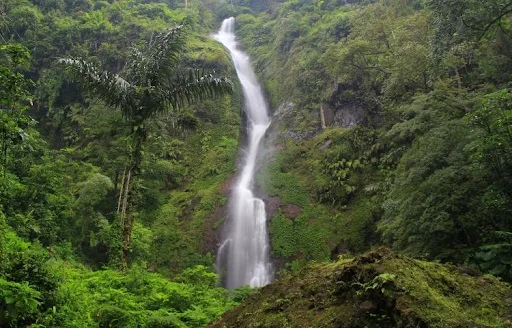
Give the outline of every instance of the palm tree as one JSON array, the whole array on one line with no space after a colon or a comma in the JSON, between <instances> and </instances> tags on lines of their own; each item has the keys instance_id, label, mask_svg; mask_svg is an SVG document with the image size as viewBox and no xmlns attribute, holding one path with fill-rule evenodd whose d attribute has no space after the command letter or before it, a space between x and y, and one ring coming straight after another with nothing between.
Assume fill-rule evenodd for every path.
<instances>
[{"instance_id":1,"label":"palm tree","mask_svg":"<svg viewBox=\"0 0 512 328\"><path fill-rule=\"evenodd\" d=\"M129 160L124 170L119 196L117 210L120 215L123 244L121 259L121 267L127 268L130 241L134 220L130 206L130 202L133 183L139 173L142 150L147 134L145 125L148 120L162 113L180 109L185 105L206 98L212 98L232 92L232 83L225 78L218 78L211 74L206 74L198 70L189 70L188 74L175 74L179 59L185 48L185 39L184 26L180 25L152 38L144 50L134 49L121 75L111 73L90 62L80 58L63 58L58 60L82 88L104 101L107 105L120 109L130 128L129 136L132 143L132 150L129 154Z\"/></svg>"}]
</instances>

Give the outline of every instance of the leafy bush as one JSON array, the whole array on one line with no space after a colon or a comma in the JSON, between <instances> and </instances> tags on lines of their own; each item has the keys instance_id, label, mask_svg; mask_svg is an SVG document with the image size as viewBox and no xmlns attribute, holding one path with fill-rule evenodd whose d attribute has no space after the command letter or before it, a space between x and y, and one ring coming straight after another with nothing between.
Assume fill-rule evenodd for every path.
<instances>
[{"instance_id":1,"label":"leafy bush","mask_svg":"<svg viewBox=\"0 0 512 328\"><path fill-rule=\"evenodd\" d=\"M153 316L148 319L145 324L145 328L186 328L187 326L181 321L176 317L172 315L168 315L164 316Z\"/></svg>"},{"instance_id":2,"label":"leafy bush","mask_svg":"<svg viewBox=\"0 0 512 328\"><path fill-rule=\"evenodd\" d=\"M16 283L18 282L10 282L0 277L0 325L7 327L18 327L30 324L36 318L39 311L38 307L40 306L41 293L29 286L28 282Z\"/></svg>"}]
</instances>

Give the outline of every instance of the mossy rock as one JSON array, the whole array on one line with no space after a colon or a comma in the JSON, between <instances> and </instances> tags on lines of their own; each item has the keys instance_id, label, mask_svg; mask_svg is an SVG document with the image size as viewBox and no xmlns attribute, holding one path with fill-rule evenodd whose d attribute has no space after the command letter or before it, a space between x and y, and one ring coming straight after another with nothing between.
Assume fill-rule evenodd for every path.
<instances>
[{"instance_id":1,"label":"mossy rock","mask_svg":"<svg viewBox=\"0 0 512 328\"><path fill-rule=\"evenodd\" d=\"M494 277L463 270L451 265L416 260L394 253L384 247L352 259L344 259L335 263L313 264L306 267L297 274L287 276L261 289L260 292L250 297L240 306L232 310L210 325L210 327L388 327L512 327L512 291L509 285Z\"/></svg>"}]
</instances>

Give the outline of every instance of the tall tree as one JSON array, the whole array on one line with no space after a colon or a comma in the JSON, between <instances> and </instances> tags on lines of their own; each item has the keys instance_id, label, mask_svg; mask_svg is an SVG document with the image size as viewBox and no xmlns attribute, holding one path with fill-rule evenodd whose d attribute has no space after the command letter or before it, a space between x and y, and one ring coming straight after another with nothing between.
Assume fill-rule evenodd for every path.
<instances>
[{"instance_id":1,"label":"tall tree","mask_svg":"<svg viewBox=\"0 0 512 328\"><path fill-rule=\"evenodd\" d=\"M134 49L126 64L124 71L118 75L102 69L98 66L81 58L64 58L59 60L71 74L74 80L84 89L104 101L107 105L120 109L130 127L129 136L132 144L128 163L125 168L120 189L117 210L120 215L123 244L121 263L123 269L127 266L131 235L134 223L133 206L131 201L132 187L139 173L143 146L147 136L146 124L148 120L162 113L182 108L185 104L194 102L205 98L212 98L232 92L232 83L225 78L218 78L211 74L206 74L198 70L189 70L188 74L179 73L177 69L179 59L185 48L185 39L184 26L180 25L154 37L144 50Z\"/></svg>"},{"instance_id":2,"label":"tall tree","mask_svg":"<svg viewBox=\"0 0 512 328\"><path fill-rule=\"evenodd\" d=\"M7 164L7 160L8 150L13 147L22 143L28 136L28 130L33 123L32 119L24 113L28 107L26 106L31 100L27 91L28 86L31 82L26 80L20 70L28 67L30 56L28 49L21 45L17 44L0 45L0 148L1 156L0 165L4 174Z\"/></svg>"},{"instance_id":3,"label":"tall tree","mask_svg":"<svg viewBox=\"0 0 512 328\"><path fill-rule=\"evenodd\" d=\"M432 40L433 54L434 59L438 61L442 55L456 46L466 42L471 43L481 41L485 36L494 34L498 31L509 31L509 20L512 13L512 0L427 0L426 4L431 10L431 14L434 30L434 39Z\"/></svg>"}]
</instances>

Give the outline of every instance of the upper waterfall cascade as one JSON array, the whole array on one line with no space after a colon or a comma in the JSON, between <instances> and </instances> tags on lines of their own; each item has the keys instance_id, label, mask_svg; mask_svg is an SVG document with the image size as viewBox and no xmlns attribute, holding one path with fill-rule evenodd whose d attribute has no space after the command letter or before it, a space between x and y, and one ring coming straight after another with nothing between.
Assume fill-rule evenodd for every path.
<instances>
[{"instance_id":1,"label":"upper waterfall cascade","mask_svg":"<svg viewBox=\"0 0 512 328\"><path fill-rule=\"evenodd\" d=\"M258 82L247 55L238 49L234 33L235 23L234 17L224 20L219 31L213 38L222 43L229 51L235 66L238 77L242 86L245 103L245 110L247 118L248 143L243 156L243 164L229 201L230 209L226 238L220 247L218 253L218 260L225 264L225 269L227 270L226 287L230 289L245 285L253 287L259 287L270 283L272 276L272 269L269 259L269 247L265 207L264 201L253 196L253 183L258 157L262 147L262 140L270 123L267 105L261 87Z\"/></svg>"}]
</instances>

